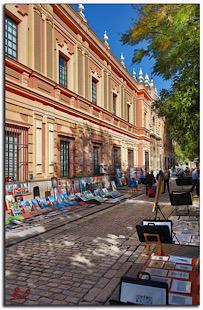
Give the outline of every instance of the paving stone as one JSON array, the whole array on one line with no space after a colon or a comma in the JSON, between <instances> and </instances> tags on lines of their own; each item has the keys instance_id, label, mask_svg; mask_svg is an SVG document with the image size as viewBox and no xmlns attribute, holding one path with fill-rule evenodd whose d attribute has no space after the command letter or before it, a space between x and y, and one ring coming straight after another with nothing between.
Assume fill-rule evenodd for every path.
<instances>
[{"instance_id":1,"label":"paving stone","mask_svg":"<svg viewBox=\"0 0 203 310\"><path fill-rule=\"evenodd\" d=\"M62 289L58 288L57 286L56 288L52 288L48 291L50 292L57 293L61 293L62 291Z\"/></svg>"},{"instance_id":2,"label":"paving stone","mask_svg":"<svg viewBox=\"0 0 203 310\"><path fill-rule=\"evenodd\" d=\"M32 305L30 306L34 305L32 306L36 305L39 306L39 302L38 301L30 300L26 300L24 303L24 305Z\"/></svg>"},{"instance_id":3,"label":"paving stone","mask_svg":"<svg viewBox=\"0 0 203 310\"><path fill-rule=\"evenodd\" d=\"M68 303L70 303L77 304L79 300L78 299L78 298L70 296L66 297L65 301Z\"/></svg>"},{"instance_id":4,"label":"paving stone","mask_svg":"<svg viewBox=\"0 0 203 310\"><path fill-rule=\"evenodd\" d=\"M21 276L17 277L17 280L20 281L24 282L28 279L26 277L22 277Z\"/></svg>"},{"instance_id":5,"label":"paving stone","mask_svg":"<svg viewBox=\"0 0 203 310\"><path fill-rule=\"evenodd\" d=\"M102 288L106 286L109 282L110 280L106 278L101 278L98 283L96 283L95 287Z\"/></svg>"},{"instance_id":6,"label":"paving stone","mask_svg":"<svg viewBox=\"0 0 203 310\"><path fill-rule=\"evenodd\" d=\"M58 287L58 284L56 283L50 282L46 285L49 287Z\"/></svg>"},{"instance_id":7,"label":"paving stone","mask_svg":"<svg viewBox=\"0 0 203 310\"><path fill-rule=\"evenodd\" d=\"M102 302L104 303L111 295L113 291L119 283L120 282L120 278L113 278L101 291L101 293L96 297L95 301Z\"/></svg>"},{"instance_id":8,"label":"paving stone","mask_svg":"<svg viewBox=\"0 0 203 310\"><path fill-rule=\"evenodd\" d=\"M80 287L87 289L90 289L92 286L93 285L87 284L82 284Z\"/></svg>"},{"instance_id":9,"label":"paving stone","mask_svg":"<svg viewBox=\"0 0 203 310\"><path fill-rule=\"evenodd\" d=\"M52 297L53 300L64 300L67 296L68 295L58 294L54 294Z\"/></svg>"},{"instance_id":10,"label":"paving stone","mask_svg":"<svg viewBox=\"0 0 203 310\"><path fill-rule=\"evenodd\" d=\"M76 296L77 294L77 293L71 290L65 290L61 293L68 296Z\"/></svg>"},{"instance_id":11,"label":"paving stone","mask_svg":"<svg viewBox=\"0 0 203 310\"><path fill-rule=\"evenodd\" d=\"M55 271L54 270L53 274L60 275L64 274L64 272L62 271L57 271L59 270Z\"/></svg>"},{"instance_id":12,"label":"paving stone","mask_svg":"<svg viewBox=\"0 0 203 310\"><path fill-rule=\"evenodd\" d=\"M13 302L11 303L14 304L22 304L27 300L23 299L13 299L9 301Z\"/></svg>"},{"instance_id":13,"label":"paving stone","mask_svg":"<svg viewBox=\"0 0 203 310\"><path fill-rule=\"evenodd\" d=\"M37 300L42 296L40 295L34 295L31 293L28 297L27 299L32 300Z\"/></svg>"},{"instance_id":14,"label":"paving stone","mask_svg":"<svg viewBox=\"0 0 203 310\"><path fill-rule=\"evenodd\" d=\"M94 287L96 288L93 288L89 291L87 295L84 296L84 300L89 301L90 301L94 300L96 296L100 293L101 293L101 289Z\"/></svg>"},{"instance_id":15,"label":"paving stone","mask_svg":"<svg viewBox=\"0 0 203 310\"><path fill-rule=\"evenodd\" d=\"M76 287L72 286L71 289L71 291L76 292L82 292L83 288L79 287Z\"/></svg>"},{"instance_id":16,"label":"paving stone","mask_svg":"<svg viewBox=\"0 0 203 310\"><path fill-rule=\"evenodd\" d=\"M48 282L50 278L48 277L44 277L40 276L39 280L42 281Z\"/></svg>"},{"instance_id":17,"label":"paving stone","mask_svg":"<svg viewBox=\"0 0 203 310\"><path fill-rule=\"evenodd\" d=\"M129 270L132 265L132 262L127 262L124 264L123 265L116 273L115 276L117 277L121 277Z\"/></svg>"},{"instance_id":18,"label":"paving stone","mask_svg":"<svg viewBox=\"0 0 203 310\"><path fill-rule=\"evenodd\" d=\"M54 300L52 303L52 305L58 305L59 306L63 305L67 305L67 301L63 300Z\"/></svg>"},{"instance_id":19,"label":"paving stone","mask_svg":"<svg viewBox=\"0 0 203 310\"><path fill-rule=\"evenodd\" d=\"M53 296L53 292L49 291L40 291L40 296L45 297L49 297L47 298L51 297L50 298Z\"/></svg>"},{"instance_id":20,"label":"paving stone","mask_svg":"<svg viewBox=\"0 0 203 310\"><path fill-rule=\"evenodd\" d=\"M58 286L59 289L64 290L71 288L73 286L71 284L67 285L63 284L63 285Z\"/></svg>"},{"instance_id":21,"label":"paving stone","mask_svg":"<svg viewBox=\"0 0 203 310\"><path fill-rule=\"evenodd\" d=\"M107 278L111 279L117 272L117 270L113 269L108 270L110 271L106 271L108 272L104 274L104 277Z\"/></svg>"},{"instance_id":22,"label":"paving stone","mask_svg":"<svg viewBox=\"0 0 203 310\"><path fill-rule=\"evenodd\" d=\"M38 300L39 304L50 305L53 301L54 300L44 297L42 297Z\"/></svg>"}]
</instances>

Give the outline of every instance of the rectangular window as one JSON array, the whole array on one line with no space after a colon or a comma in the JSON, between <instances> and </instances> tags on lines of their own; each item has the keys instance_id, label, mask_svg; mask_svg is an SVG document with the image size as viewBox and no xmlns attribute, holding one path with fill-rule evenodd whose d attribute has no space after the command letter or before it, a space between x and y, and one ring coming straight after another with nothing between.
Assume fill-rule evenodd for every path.
<instances>
[{"instance_id":1,"label":"rectangular window","mask_svg":"<svg viewBox=\"0 0 203 310\"><path fill-rule=\"evenodd\" d=\"M100 171L99 170L100 166L99 168L100 160L100 147L98 146L93 146L93 173L94 175L98 175Z\"/></svg>"},{"instance_id":2,"label":"rectangular window","mask_svg":"<svg viewBox=\"0 0 203 310\"><path fill-rule=\"evenodd\" d=\"M121 149L117 147L114 147L113 150L113 160L114 170L118 169L116 168L120 169L121 167Z\"/></svg>"},{"instance_id":3,"label":"rectangular window","mask_svg":"<svg viewBox=\"0 0 203 310\"><path fill-rule=\"evenodd\" d=\"M97 102L97 83L93 78L92 80L92 103L96 104Z\"/></svg>"},{"instance_id":4,"label":"rectangular window","mask_svg":"<svg viewBox=\"0 0 203 310\"><path fill-rule=\"evenodd\" d=\"M144 127L146 128L147 114L148 113L144 112Z\"/></svg>"},{"instance_id":5,"label":"rectangular window","mask_svg":"<svg viewBox=\"0 0 203 310\"><path fill-rule=\"evenodd\" d=\"M16 181L19 180L19 134L10 133L6 133L5 139L6 137L5 152L5 176L7 179L7 177L12 179Z\"/></svg>"},{"instance_id":6,"label":"rectangular window","mask_svg":"<svg viewBox=\"0 0 203 310\"><path fill-rule=\"evenodd\" d=\"M49 173L53 173L54 171L53 172L54 164L54 124L50 123L49 122L48 126L49 133L48 131L49 138L49 153L48 151L49 155Z\"/></svg>"},{"instance_id":7,"label":"rectangular window","mask_svg":"<svg viewBox=\"0 0 203 310\"><path fill-rule=\"evenodd\" d=\"M67 88L67 60L60 55L59 56L59 84L64 87Z\"/></svg>"},{"instance_id":8,"label":"rectangular window","mask_svg":"<svg viewBox=\"0 0 203 310\"><path fill-rule=\"evenodd\" d=\"M127 104L127 121L130 122L130 105Z\"/></svg>"},{"instance_id":9,"label":"rectangular window","mask_svg":"<svg viewBox=\"0 0 203 310\"><path fill-rule=\"evenodd\" d=\"M117 97L114 93L113 95L113 114L116 115L116 107Z\"/></svg>"},{"instance_id":10,"label":"rectangular window","mask_svg":"<svg viewBox=\"0 0 203 310\"><path fill-rule=\"evenodd\" d=\"M145 167L148 171L149 167L149 152L145 151Z\"/></svg>"},{"instance_id":11,"label":"rectangular window","mask_svg":"<svg viewBox=\"0 0 203 310\"><path fill-rule=\"evenodd\" d=\"M6 55L14 59L17 59L17 24L10 18L6 16L5 17L5 55Z\"/></svg>"},{"instance_id":12,"label":"rectangular window","mask_svg":"<svg viewBox=\"0 0 203 310\"><path fill-rule=\"evenodd\" d=\"M132 167L130 168L134 167L134 160L133 156L134 158L134 154L133 150L128 150L128 166L129 168Z\"/></svg>"},{"instance_id":13,"label":"rectangular window","mask_svg":"<svg viewBox=\"0 0 203 310\"><path fill-rule=\"evenodd\" d=\"M10 178L13 181L26 181L28 178L28 130L24 128L19 127L15 125L6 125L5 136L5 162L4 160L5 176L6 178Z\"/></svg>"},{"instance_id":14,"label":"rectangular window","mask_svg":"<svg viewBox=\"0 0 203 310\"><path fill-rule=\"evenodd\" d=\"M60 143L60 176L63 177L68 177L69 175L69 143L70 142L61 140Z\"/></svg>"}]
</instances>

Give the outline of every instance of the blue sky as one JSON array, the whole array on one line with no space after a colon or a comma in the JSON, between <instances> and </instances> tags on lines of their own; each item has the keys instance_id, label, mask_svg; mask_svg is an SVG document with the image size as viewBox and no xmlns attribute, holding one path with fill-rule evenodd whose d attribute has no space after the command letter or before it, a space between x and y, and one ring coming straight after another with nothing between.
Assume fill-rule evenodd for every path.
<instances>
[{"instance_id":1,"label":"blue sky","mask_svg":"<svg viewBox=\"0 0 203 310\"><path fill-rule=\"evenodd\" d=\"M104 32L106 29L109 38L108 42L111 49L116 58L120 59L121 52L123 52L125 59L125 64L130 74L132 74L133 67L138 75L140 65L145 76L147 72L150 77L153 70L153 60L145 57L140 64L132 64L132 60L134 48L133 46L125 45L120 41L121 35L127 31L130 27L135 19L137 18L137 14L135 10L131 5L127 4L84 4L85 9L84 13L90 27L103 42L103 38ZM154 83L159 93L162 88L170 88L170 81L165 81L159 76L153 76ZM78 11L78 5L72 5L75 10ZM143 44L139 44L137 48L143 46Z\"/></svg>"}]
</instances>

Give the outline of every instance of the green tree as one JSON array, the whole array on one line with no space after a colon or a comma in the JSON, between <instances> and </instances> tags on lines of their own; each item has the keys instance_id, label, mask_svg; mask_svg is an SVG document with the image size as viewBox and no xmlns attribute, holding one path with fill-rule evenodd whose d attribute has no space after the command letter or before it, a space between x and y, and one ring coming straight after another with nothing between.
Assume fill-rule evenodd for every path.
<instances>
[{"instance_id":1,"label":"green tree","mask_svg":"<svg viewBox=\"0 0 203 310\"><path fill-rule=\"evenodd\" d=\"M160 114L166 117L172 139L178 143L183 153L191 160L199 155L199 61L200 39L200 13L198 4L148 4L139 6L138 12L139 17L128 31L122 38L123 43L131 44L136 46L139 42L145 42L146 48L135 49L133 58L133 62L140 62L146 56L153 58L155 62L153 70L153 74L162 75L164 79L172 79L172 85L170 90L162 90L159 99L155 104L158 109L159 107Z\"/></svg>"}]
</instances>

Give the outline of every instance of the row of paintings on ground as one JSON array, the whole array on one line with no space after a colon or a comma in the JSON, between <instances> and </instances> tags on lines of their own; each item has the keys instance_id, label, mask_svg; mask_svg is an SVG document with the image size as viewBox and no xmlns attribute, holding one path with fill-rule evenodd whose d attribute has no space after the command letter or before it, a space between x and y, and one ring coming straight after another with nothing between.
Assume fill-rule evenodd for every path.
<instances>
[{"instance_id":1,"label":"row of paintings on ground","mask_svg":"<svg viewBox=\"0 0 203 310\"><path fill-rule=\"evenodd\" d=\"M56 188L56 193L63 193L74 194L80 192L84 192L88 190L92 192L100 186L106 188L110 188L110 186L115 186L115 191L116 189L115 182L110 183L110 179L109 176L105 175L106 176L92 177L86 177L78 179L71 180L71 179L66 180L62 180L52 179L52 188Z\"/></svg>"},{"instance_id":2,"label":"row of paintings on ground","mask_svg":"<svg viewBox=\"0 0 203 310\"><path fill-rule=\"evenodd\" d=\"M72 193L82 192L86 190L94 190L96 185L98 186L100 184L106 188L110 188L110 178L107 174L103 176L87 177L75 179L73 180L70 179L62 180L55 178L55 177L50 180L50 189L52 188L56 188L56 189L59 193L63 192ZM30 192L31 184L33 183L27 182L25 183L10 183L12 184L7 183L5 186L5 194L8 195L12 195L25 194Z\"/></svg>"}]
</instances>

